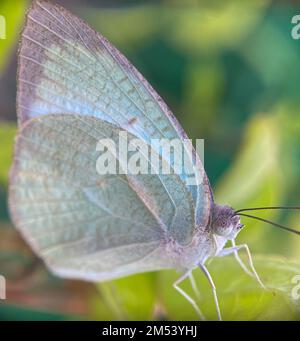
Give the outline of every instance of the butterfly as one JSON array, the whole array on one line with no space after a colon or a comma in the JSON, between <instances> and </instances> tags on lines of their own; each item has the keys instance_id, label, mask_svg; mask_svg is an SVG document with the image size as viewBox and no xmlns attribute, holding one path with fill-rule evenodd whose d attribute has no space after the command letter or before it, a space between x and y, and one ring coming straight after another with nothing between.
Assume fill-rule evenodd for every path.
<instances>
[{"instance_id":1,"label":"butterfly","mask_svg":"<svg viewBox=\"0 0 300 341\"><path fill-rule=\"evenodd\" d=\"M235 245L235 238L243 226L239 220L243 210L236 211L229 206L216 204L209 181L197 153L191 148L187 151L189 161L198 180L195 184L189 184L187 174L98 174L95 165L99 153L96 148L99 139L115 139L121 131L127 131L130 140L138 138L148 145L155 139L187 139L187 135L162 99L137 70L115 47L83 21L60 6L42 0L33 2L28 12L20 43L19 56L17 105L19 132L16 140L14 160L10 175L9 204L12 220L25 239L53 273L64 278L73 278L91 281L105 281L136 273L166 269L178 269L183 273L172 286L191 303L200 317L205 318L194 299L180 288L179 284L189 277L196 292L196 287L192 272L196 267L200 268L208 280L213 291L218 317L221 318L216 288L206 265L207 260L212 257L234 254L241 267L263 285L253 265L248 245ZM250 272L237 254L240 249L247 250ZM158 148L152 146L153 151L165 158ZM232 246L225 247L226 242L231 240Z\"/></svg>"}]
</instances>

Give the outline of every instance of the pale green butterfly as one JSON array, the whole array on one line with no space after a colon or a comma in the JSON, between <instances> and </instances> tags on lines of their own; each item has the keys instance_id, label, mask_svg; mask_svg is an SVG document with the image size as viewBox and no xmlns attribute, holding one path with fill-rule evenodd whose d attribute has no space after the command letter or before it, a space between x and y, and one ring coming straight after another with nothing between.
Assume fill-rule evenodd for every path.
<instances>
[{"instance_id":1,"label":"pale green butterfly","mask_svg":"<svg viewBox=\"0 0 300 341\"><path fill-rule=\"evenodd\" d=\"M94 168L98 152L94 149L99 139L109 137L114 140L121 130L126 130L130 139L138 137L150 145L150 139L173 138L187 139L185 133L164 102L142 76L115 47L81 20L64 9L47 1L34 1L28 13L20 44L19 59L17 108L20 131L16 142L14 163L11 171L9 201L13 222L31 246L53 272L59 276L94 281L104 281L140 272L172 268L183 270L183 274L174 284L174 288L188 300L203 319L202 313L194 300L179 287L179 283L189 277L196 291L192 270L197 267L201 268L212 286L218 314L221 319L215 286L205 264L207 258L234 253L244 270L249 273L236 252L241 248L246 248L252 273L261 282L253 266L247 245L235 245L234 240L241 227L240 218L232 208L215 204L209 182L199 158L193 149L188 156L198 180L197 185L188 185L186 174L172 175L99 175ZM232 247L223 248L228 240L232 241Z\"/></svg>"}]
</instances>

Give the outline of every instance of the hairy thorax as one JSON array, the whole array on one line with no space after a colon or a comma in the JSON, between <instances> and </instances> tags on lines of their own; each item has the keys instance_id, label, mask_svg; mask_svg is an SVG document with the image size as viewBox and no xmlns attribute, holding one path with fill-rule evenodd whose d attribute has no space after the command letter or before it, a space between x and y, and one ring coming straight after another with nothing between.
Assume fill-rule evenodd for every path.
<instances>
[{"instance_id":1,"label":"hairy thorax","mask_svg":"<svg viewBox=\"0 0 300 341\"><path fill-rule=\"evenodd\" d=\"M200 264L204 264L207 259L211 257L217 256L224 247L228 240L233 240L243 226L240 222L240 218L230 206L215 204L212 211L211 218L208 225L203 229L195 229L195 233L190 243L183 245L179 244L175 239L171 237L166 240L165 247L166 252L165 252L167 259L170 264L170 267L188 269L192 269Z\"/></svg>"}]
</instances>

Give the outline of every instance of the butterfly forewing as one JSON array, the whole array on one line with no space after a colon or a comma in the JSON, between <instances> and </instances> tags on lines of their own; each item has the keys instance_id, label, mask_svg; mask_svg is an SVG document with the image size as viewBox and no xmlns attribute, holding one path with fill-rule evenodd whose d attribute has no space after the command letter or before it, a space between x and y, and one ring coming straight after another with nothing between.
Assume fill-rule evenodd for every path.
<instances>
[{"instance_id":1,"label":"butterfly forewing","mask_svg":"<svg viewBox=\"0 0 300 341\"><path fill-rule=\"evenodd\" d=\"M22 36L19 58L18 93L18 117L21 124L31 118L47 114L68 113L96 117L101 120L112 123L126 130L150 144L151 139L167 138L165 139L186 138L186 135L164 102L135 68L127 61L125 57L104 38L93 30L84 22L64 9L45 1L35 1L28 13L25 27ZM194 170L198 185L188 185L186 171L180 174L181 181L192 194L195 223L189 234L193 234L195 226L205 227L208 222L212 199L209 184L202 165L194 151L189 151L188 163L191 164L193 158L197 166L188 167Z\"/></svg>"}]
</instances>

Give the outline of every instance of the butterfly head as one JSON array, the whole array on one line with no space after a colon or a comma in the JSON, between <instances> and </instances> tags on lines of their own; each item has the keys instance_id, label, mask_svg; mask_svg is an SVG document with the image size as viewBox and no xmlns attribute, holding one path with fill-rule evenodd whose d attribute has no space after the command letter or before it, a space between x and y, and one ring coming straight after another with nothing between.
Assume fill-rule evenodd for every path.
<instances>
[{"instance_id":1,"label":"butterfly head","mask_svg":"<svg viewBox=\"0 0 300 341\"><path fill-rule=\"evenodd\" d=\"M234 209L229 206L225 205L219 205L215 204L212 215L212 220L211 227L214 234L227 238L225 239L234 239L238 233L244 225L240 223L240 216L236 214Z\"/></svg>"}]
</instances>

